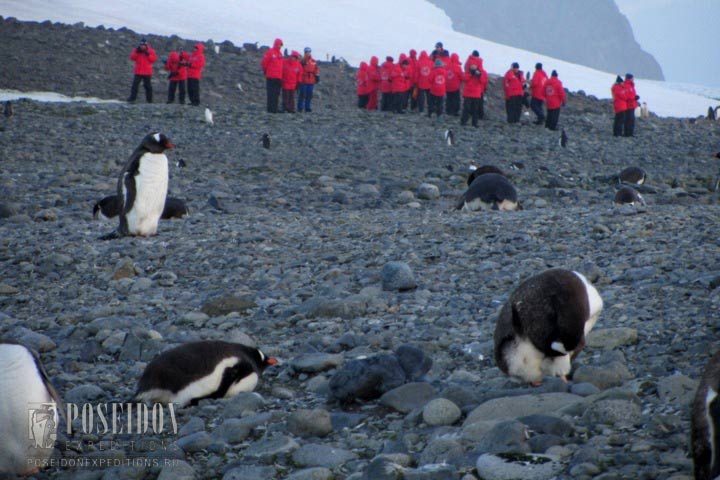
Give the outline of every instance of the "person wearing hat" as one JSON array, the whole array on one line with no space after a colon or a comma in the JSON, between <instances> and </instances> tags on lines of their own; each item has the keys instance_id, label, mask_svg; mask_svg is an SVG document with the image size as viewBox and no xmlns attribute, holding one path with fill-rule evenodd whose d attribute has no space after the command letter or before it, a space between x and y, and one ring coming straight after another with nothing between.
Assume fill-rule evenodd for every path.
<instances>
[{"instance_id":1,"label":"person wearing hat","mask_svg":"<svg viewBox=\"0 0 720 480\"><path fill-rule=\"evenodd\" d=\"M299 52L293 50L289 57L283 60L282 96L283 107L286 113L295 113L295 100L294 96L296 88L300 81L302 76L302 67L299 60L300 56Z\"/></svg>"},{"instance_id":2,"label":"person wearing hat","mask_svg":"<svg viewBox=\"0 0 720 480\"><path fill-rule=\"evenodd\" d=\"M522 112L524 90L523 85L523 73L519 68L519 64L514 62L504 76L503 83L504 94L506 106L507 123L518 123Z\"/></svg>"},{"instance_id":3,"label":"person wearing hat","mask_svg":"<svg viewBox=\"0 0 720 480\"><path fill-rule=\"evenodd\" d=\"M312 112L311 103L315 84L320 81L319 73L319 69L316 62L313 58L311 53L312 51L310 47L304 47L304 55L301 61L302 69L302 73L301 82L299 88L298 104L297 108L299 112Z\"/></svg>"},{"instance_id":4,"label":"person wearing hat","mask_svg":"<svg viewBox=\"0 0 720 480\"><path fill-rule=\"evenodd\" d=\"M157 61L157 56L155 51L148 45L147 41L143 38L138 45L131 53L130 58L135 63L134 74L130 95L127 100L130 104L135 101L137 97L140 82L142 81L145 92L147 103L152 103L153 93L151 81L153 64Z\"/></svg>"},{"instance_id":5,"label":"person wearing hat","mask_svg":"<svg viewBox=\"0 0 720 480\"><path fill-rule=\"evenodd\" d=\"M429 93L431 85L431 76L434 66L434 62L427 53L424 49L420 54L417 65L417 87L418 91L417 104L418 113L423 113L425 108L426 100L429 102Z\"/></svg>"},{"instance_id":6,"label":"person wearing hat","mask_svg":"<svg viewBox=\"0 0 720 480\"><path fill-rule=\"evenodd\" d=\"M392 80L393 82L393 74L395 67L393 56L386 56L386 61L380 66L380 90L382 94L380 109L382 111L391 111L395 105L394 98Z\"/></svg>"},{"instance_id":7,"label":"person wearing hat","mask_svg":"<svg viewBox=\"0 0 720 480\"><path fill-rule=\"evenodd\" d=\"M543 124L545 120L544 105L545 101L544 86L548 78L543 69L542 63L536 63L535 70L530 83L530 90L531 96L530 105L530 109L534 112L537 117L535 123L537 125Z\"/></svg>"},{"instance_id":8,"label":"person wearing hat","mask_svg":"<svg viewBox=\"0 0 720 480\"><path fill-rule=\"evenodd\" d=\"M463 73L463 68L458 55L454 52L450 57L450 61L448 65L446 65L447 79L446 84L446 114L454 116L460 116L460 108L461 88Z\"/></svg>"},{"instance_id":9,"label":"person wearing hat","mask_svg":"<svg viewBox=\"0 0 720 480\"><path fill-rule=\"evenodd\" d=\"M282 39L278 38L274 40L273 47L268 50L264 55L262 59L261 64L266 80L267 102L267 111L270 113L279 113L278 109L279 99L282 87L283 65L283 55L281 49L283 45Z\"/></svg>"},{"instance_id":10,"label":"person wearing hat","mask_svg":"<svg viewBox=\"0 0 720 480\"><path fill-rule=\"evenodd\" d=\"M442 42L437 42L433 51L430 58L434 61L440 58L446 68L450 61L450 53L446 50L445 50Z\"/></svg>"},{"instance_id":11,"label":"person wearing hat","mask_svg":"<svg viewBox=\"0 0 720 480\"><path fill-rule=\"evenodd\" d=\"M188 95L191 105L196 106L200 106L200 80L205 63L204 49L204 45L199 42L195 44L193 49L189 56L187 64L187 83Z\"/></svg>"},{"instance_id":12,"label":"person wearing hat","mask_svg":"<svg viewBox=\"0 0 720 480\"><path fill-rule=\"evenodd\" d=\"M379 60L377 56L372 56L367 71L367 81L368 95L367 110L377 110L378 104L378 91L380 87L380 73Z\"/></svg>"},{"instance_id":13,"label":"person wearing hat","mask_svg":"<svg viewBox=\"0 0 720 480\"><path fill-rule=\"evenodd\" d=\"M620 75L618 75L614 84L611 88L613 103L614 116L613 129L613 135L619 137L623 135L623 130L625 119L625 112L627 109L627 104L626 91L623 79Z\"/></svg>"},{"instance_id":14,"label":"person wearing hat","mask_svg":"<svg viewBox=\"0 0 720 480\"><path fill-rule=\"evenodd\" d=\"M478 127L479 119L484 117L483 106L483 100L484 92L488 82L487 72L482 67L482 62L478 56L471 55L466 62L466 67L463 76L464 83L463 92L463 106L461 120L461 125L465 126L471 117L473 127Z\"/></svg>"},{"instance_id":15,"label":"person wearing hat","mask_svg":"<svg viewBox=\"0 0 720 480\"><path fill-rule=\"evenodd\" d=\"M447 73L442 60L438 58L435 60L434 67L431 74L431 84L428 101L428 117L431 117L434 112L437 116L439 118L443 110L443 99L446 93L446 87Z\"/></svg>"},{"instance_id":16,"label":"person wearing hat","mask_svg":"<svg viewBox=\"0 0 720 480\"><path fill-rule=\"evenodd\" d=\"M545 121L545 127L551 130L557 130L561 106L566 102L566 95L561 81L559 80L557 71L553 70L550 78L545 82L544 89L544 94L547 107L547 115Z\"/></svg>"},{"instance_id":17,"label":"person wearing hat","mask_svg":"<svg viewBox=\"0 0 720 480\"><path fill-rule=\"evenodd\" d=\"M179 103L184 105L186 95L187 65L188 56L186 52L182 51L172 51L165 62L164 67L169 73L168 98L166 103L171 104L175 102L175 92L179 90Z\"/></svg>"},{"instance_id":18,"label":"person wearing hat","mask_svg":"<svg viewBox=\"0 0 720 480\"><path fill-rule=\"evenodd\" d=\"M624 119L623 136L628 137L634 136L635 120L635 110L638 105L639 96L637 95L634 83L634 76L630 73L626 73L624 85L627 103L627 109L625 110Z\"/></svg>"}]
</instances>

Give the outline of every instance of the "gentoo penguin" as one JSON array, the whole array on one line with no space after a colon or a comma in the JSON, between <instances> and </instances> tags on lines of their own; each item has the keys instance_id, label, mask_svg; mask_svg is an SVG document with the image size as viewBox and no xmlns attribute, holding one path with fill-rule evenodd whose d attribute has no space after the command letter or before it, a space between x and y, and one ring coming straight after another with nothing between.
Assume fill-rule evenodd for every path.
<instances>
[{"instance_id":1,"label":"gentoo penguin","mask_svg":"<svg viewBox=\"0 0 720 480\"><path fill-rule=\"evenodd\" d=\"M566 133L565 129L563 128L561 131L561 135L559 143L562 148L566 148L568 144L568 136Z\"/></svg>"},{"instance_id":2,"label":"gentoo penguin","mask_svg":"<svg viewBox=\"0 0 720 480\"><path fill-rule=\"evenodd\" d=\"M268 133L264 133L261 140L262 142L263 148L268 149L270 149L271 145L271 139L269 134Z\"/></svg>"},{"instance_id":3,"label":"gentoo penguin","mask_svg":"<svg viewBox=\"0 0 720 480\"><path fill-rule=\"evenodd\" d=\"M96 220L100 219L105 220L110 220L120 214L121 204L120 198L116 195L112 195L103 198L96 203L93 208L93 218ZM181 219L190 214L189 209L181 199L174 197L167 197L165 200L164 208L160 219L172 219L174 218Z\"/></svg>"},{"instance_id":4,"label":"gentoo penguin","mask_svg":"<svg viewBox=\"0 0 720 480\"><path fill-rule=\"evenodd\" d=\"M2 437L0 444L0 473L7 474L29 475L38 472L38 467L28 463L29 458L36 459L41 462L49 458L53 451L58 429L58 413L62 408L58 394L52 386L45 370L36 353L21 344L10 341L0 341L0 385L2 385L2 398L0 402L0 430Z\"/></svg>"},{"instance_id":5,"label":"gentoo penguin","mask_svg":"<svg viewBox=\"0 0 720 480\"><path fill-rule=\"evenodd\" d=\"M649 118L649 111L646 102L642 102L641 109L641 118Z\"/></svg>"},{"instance_id":6,"label":"gentoo penguin","mask_svg":"<svg viewBox=\"0 0 720 480\"><path fill-rule=\"evenodd\" d=\"M629 186L624 186L616 192L614 199L614 203L619 204L629 204L633 205L637 204L641 205L645 205L645 202L642 196L633 188Z\"/></svg>"},{"instance_id":7,"label":"gentoo penguin","mask_svg":"<svg viewBox=\"0 0 720 480\"><path fill-rule=\"evenodd\" d=\"M210 125L214 125L213 118L213 113L210 109L206 107L204 112L205 122Z\"/></svg>"},{"instance_id":8,"label":"gentoo penguin","mask_svg":"<svg viewBox=\"0 0 720 480\"><path fill-rule=\"evenodd\" d=\"M138 384L135 399L148 402L175 403L183 406L188 404L195 405L202 399L230 397L244 391L252 391L257 384L259 377L267 366L276 364L277 360L266 356L258 349L239 344L220 341L198 341L185 344L162 353L153 359L147 366Z\"/></svg>"},{"instance_id":9,"label":"gentoo penguin","mask_svg":"<svg viewBox=\"0 0 720 480\"><path fill-rule=\"evenodd\" d=\"M453 131L449 129L447 129L444 134L444 138L448 146L453 146L455 143L455 136Z\"/></svg>"},{"instance_id":10,"label":"gentoo penguin","mask_svg":"<svg viewBox=\"0 0 720 480\"><path fill-rule=\"evenodd\" d=\"M162 133L152 133L147 135L133 153L121 171L118 181L118 196L122 202L122 207L119 214L120 222L118 230L99 238L110 239L130 235L150 236L156 234L158 222L163 212L168 184L168 160L165 154L165 150L175 148L168 138Z\"/></svg>"},{"instance_id":11,"label":"gentoo penguin","mask_svg":"<svg viewBox=\"0 0 720 480\"><path fill-rule=\"evenodd\" d=\"M640 185L644 184L646 180L647 174L645 170L639 167L633 167L628 167L622 170L618 176L618 181L621 183L628 183Z\"/></svg>"},{"instance_id":12,"label":"gentoo penguin","mask_svg":"<svg viewBox=\"0 0 720 480\"><path fill-rule=\"evenodd\" d=\"M187 165L185 160L181 158L177 160L176 165L179 168L185 168Z\"/></svg>"},{"instance_id":13,"label":"gentoo penguin","mask_svg":"<svg viewBox=\"0 0 720 480\"><path fill-rule=\"evenodd\" d=\"M488 173L495 173L504 176L506 176L504 172L499 168L495 166L491 165L485 165L478 167L471 167L471 170L467 180L467 185L470 186L475 179L479 176Z\"/></svg>"},{"instance_id":14,"label":"gentoo penguin","mask_svg":"<svg viewBox=\"0 0 720 480\"><path fill-rule=\"evenodd\" d=\"M712 480L720 476L720 400L718 396L720 389L720 352L717 352L707 364L692 404L691 429L691 448L694 464L694 474L696 480Z\"/></svg>"},{"instance_id":15,"label":"gentoo penguin","mask_svg":"<svg viewBox=\"0 0 720 480\"><path fill-rule=\"evenodd\" d=\"M4 106L3 113L6 118L10 118L13 117L14 113L12 102L8 100L8 101L5 102Z\"/></svg>"},{"instance_id":16,"label":"gentoo penguin","mask_svg":"<svg viewBox=\"0 0 720 480\"><path fill-rule=\"evenodd\" d=\"M520 209L520 205L517 198L517 193L514 187L506 177L497 173L486 173L476 177L463 195L461 196L456 205L456 210L461 210L474 211L482 209L487 210L499 210L512 211Z\"/></svg>"},{"instance_id":17,"label":"gentoo penguin","mask_svg":"<svg viewBox=\"0 0 720 480\"><path fill-rule=\"evenodd\" d=\"M557 376L565 380L571 368L571 361L585 345L585 337L594 326L603 307L603 302L598 292L581 273L557 268L548 270L524 281L517 287L501 310L494 333L495 359L498 366L504 373L536 385L540 384L544 375Z\"/></svg>"}]
</instances>

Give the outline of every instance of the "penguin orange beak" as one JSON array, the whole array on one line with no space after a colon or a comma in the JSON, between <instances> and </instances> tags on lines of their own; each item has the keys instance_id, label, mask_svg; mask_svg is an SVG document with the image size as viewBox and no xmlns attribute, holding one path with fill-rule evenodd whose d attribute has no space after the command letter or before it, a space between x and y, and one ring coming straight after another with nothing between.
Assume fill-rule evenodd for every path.
<instances>
[{"instance_id":1,"label":"penguin orange beak","mask_svg":"<svg viewBox=\"0 0 720 480\"><path fill-rule=\"evenodd\" d=\"M278 360L274 358L271 357L267 359L268 366L269 365L273 365L278 364Z\"/></svg>"},{"instance_id":2,"label":"penguin orange beak","mask_svg":"<svg viewBox=\"0 0 720 480\"><path fill-rule=\"evenodd\" d=\"M165 145L166 149L172 149L176 148L174 144L173 144L168 141Z\"/></svg>"}]
</instances>

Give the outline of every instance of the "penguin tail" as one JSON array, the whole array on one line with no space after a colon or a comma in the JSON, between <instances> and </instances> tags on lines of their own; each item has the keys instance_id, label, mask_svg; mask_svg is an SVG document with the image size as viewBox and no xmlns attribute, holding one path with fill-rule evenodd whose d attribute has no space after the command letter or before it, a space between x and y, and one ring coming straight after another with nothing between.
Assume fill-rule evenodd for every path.
<instances>
[{"instance_id":1,"label":"penguin tail","mask_svg":"<svg viewBox=\"0 0 720 480\"><path fill-rule=\"evenodd\" d=\"M121 238L122 236L118 230L115 230L111 232L101 236L97 238L100 240L109 240Z\"/></svg>"}]
</instances>

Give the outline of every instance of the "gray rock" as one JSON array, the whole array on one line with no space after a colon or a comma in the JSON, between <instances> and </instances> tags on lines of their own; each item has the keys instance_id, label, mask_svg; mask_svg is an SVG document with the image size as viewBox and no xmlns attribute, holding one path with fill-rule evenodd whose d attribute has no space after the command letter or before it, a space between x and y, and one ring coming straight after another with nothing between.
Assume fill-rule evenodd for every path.
<instances>
[{"instance_id":1,"label":"gray rock","mask_svg":"<svg viewBox=\"0 0 720 480\"><path fill-rule=\"evenodd\" d=\"M402 477L402 480L449 480L458 478L459 474L456 468L452 465L441 463L437 464L427 464L415 469L406 469Z\"/></svg>"},{"instance_id":2,"label":"gray rock","mask_svg":"<svg viewBox=\"0 0 720 480\"><path fill-rule=\"evenodd\" d=\"M412 270L407 263L396 261L392 261L385 264L381 270L382 288L386 291L404 291L411 290L417 287L417 284Z\"/></svg>"},{"instance_id":3,"label":"gray rock","mask_svg":"<svg viewBox=\"0 0 720 480\"><path fill-rule=\"evenodd\" d=\"M427 403L423 409L423 420L430 426L437 426L452 425L459 420L462 415L460 408L451 401L444 398L438 398Z\"/></svg>"},{"instance_id":4,"label":"gray rock","mask_svg":"<svg viewBox=\"0 0 720 480\"><path fill-rule=\"evenodd\" d=\"M79 385L65 392L63 396L63 401L69 403L81 404L86 403L102 398L105 394L104 390L96 385L92 384L82 384L84 385Z\"/></svg>"},{"instance_id":5,"label":"gray rock","mask_svg":"<svg viewBox=\"0 0 720 480\"><path fill-rule=\"evenodd\" d=\"M275 456L282 454L288 454L296 450L299 446L297 442L289 436L280 435L272 438L252 443L249 447L244 450L243 454L248 457L257 457L263 459L270 459Z\"/></svg>"},{"instance_id":6,"label":"gray rock","mask_svg":"<svg viewBox=\"0 0 720 480\"><path fill-rule=\"evenodd\" d=\"M423 183L418 187L417 194L417 198L424 200L434 200L440 197L440 192L439 188L435 185L427 183Z\"/></svg>"},{"instance_id":7,"label":"gray rock","mask_svg":"<svg viewBox=\"0 0 720 480\"><path fill-rule=\"evenodd\" d=\"M157 479L158 480L193 480L198 477L191 465L184 461L178 460L179 461L171 462L167 465L163 466Z\"/></svg>"},{"instance_id":8,"label":"gray rock","mask_svg":"<svg viewBox=\"0 0 720 480\"><path fill-rule=\"evenodd\" d=\"M415 200L415 196L413 192L405 190L401 192L397 195L397 199L398 203L405 205Z\"/></svg>"},{"instance_id":9,"label":"gray rock","mask_svg":"<svg viewBox=\"0 0 720 480\"><path fill-rule=\"evenodd\" d=\"M635 328L621 327L609 328L593 330L587 335L586 342L587 347L597 348L612 349L637 343L638 339L638 333Z\"/></svg>"},{"instance_id":10,"label":"gray rock","mask_svg":"<svg viewBox=\"0 0 720 480\"><path fill-rule=\"evenodd\" d=\"M365 400L371 400L379 397L386 392L405 383L406 376L395 355L383 354L364 359L353 360L344 364L332 377L329 385L333 398L343 403L352 401L356 399Z\"/></svg>"},{"instance_id":11,"label":"gray rock","mask_svg":"<svg viewBox=\"0 0 720 480\"><path fill-rule=\"evenodd\" d=\"M236 418L228 418L222 422L219 426L214 429L212 433L214 437L224 442L231 444L239 443L247 439L251 432L251 427L249 426L240 419Z\"/></svg>"},{"instance_id":12,"label":"gray rock","mask_svg":"<svg viewBox=\"0 0 720 480\"><path fill-rule=\"evenodd\" d=\"M344 358L342 354L311 353L309 354L302 354L292 359L289 363L290 366L298 372L313 373L324 371L337 367L343 364Z\"/></svg>"},{"instance_id":13,"label":"gray rock","mask_svg":"<svg viewBox=\"0 0 720 480\"><path fill-rule=\"evenodd\" d=\"M276 468L271 466L263 466L241 465L227 471L222 478L222 480L266 480L275 478L276 472Z\"/></svg>"},{"instance_id":14,"label":"gray rock","mask_svg":"<svg viewBox=\"0 0 720 480\"><path fill-rule=\"evenodd\" d=\"M549 414L574 404L582 401L582 397L567 393L547 393L543 394L537 394L523 395L512 397L503 397L490 400L476 407L468 416L464 423L466 425L479 421L512 419L535 414Z\"/></svg>"},{"instance_id":15,"label":"gray rock","mask_svg":"<svg viewBox=\"0 0 720 480\"><path fill-rule=\"evenodd\" d=\"M412 345L405 344L398 347L394 352L409 381L418 381L422 379L432 366L432 359L426 355L421 349Z\"/></svg>"},{"instance_id":16,"label":"gray rock","mask_svg":"<svg viewBox=\"0 0 720 480\"><path fill-rule=\"evenodd\" d=\"M323 437L331 433L333 429L330 414L328 411L321 409L315 409L311 410L305 409L300 409L290 414L287 420L287 427L289 432L296 436L303 437Z\"/></svg>"},{"instance_id":17,"label":"gray rock","mask_svg":"<svg viewBox=\"0 0 720 480\"><path fill-rule=\"evenodd\" d=\"M337 468L352 460L357 459L358 455L350 451L328 445L320 444L307 444L302 446L293 452L292 457L293 462L302 467L324 467L332 469Z\"/></svg>"},{"instance_id":18,"label":"gray rock","mask_svg":"<svg viewBox=\"0 0 720 480\"><path fill-rule=\"evenodd\" d=\"M201 308L202 312L211 317L223 316L234 312L243 313L252 308L255 308L257 305L252 297L248 296L242 296L228 295L212 299L205 302Z\"/></svg>"},{"instance_id":19,"label":"gray rock","mask_svg":"<svg viewBox=\"0 0 720 480\"><path fill-rule=\"evenodd\" d=\"M530 454L483 454L477 460L476 467L480 476L487 480L549 480L562 472L564 467L559 458L548 455Z\"/></svg>"},{"instance_id":20,"label":"gray rock","mask_svg":"<svg viewBox=\"0 0 720 480\"><path fill-rule=\"evenodd\" d=\"M446 438L437 438L430 441L427 446L422 452L419 458L419 464L422 465L430 464L453 463L464 457L464 450L461 444L454 440Z\"/></svg>"},{"instance_id":21,"label":"gray rock","mask_svg":"<svg viewBox=\"0 0 720 480\"><path fill-rule=\"evenodd\" d=\"M498 423L491 428L488 432L481 436L474 449L475 453L490 453L513 452L522 453L531 451L527 442L529 435L527 427L521 422L512 420Z\"/></svg>"},{"instance_id":22,"label":"gray rock","mask_svg":"<svg viewBox=\"0 0 720 480\"><path fill-rule=\"evenodd\" d=\"M555 435L562 437L571 436L574 432L574 428L570 423L556 416L544 415L537 414L518 418L518 421L525 425L534 432L539 433Z\"/></svg>"},{"instance_id":23,"label":"gray rock","mask_svg":"<svg viewBox=\"0 0 720 480\"><path fill-rule=\"evenodd\" d=\"M331 470L327 468L321 467L314 467L305 469L295 472L286 478L286 480L333 480L334 476Z\"/></svg>"},{"instance_id":24,"label":"gray rock","mask_svg":"<svg viewBox=\"0 0 720 480\"><path fill-rule=\"evenodd\" d=\"M213 442L211 437L206 431L199 431L180 438L175 443L184 451L188 453L194 453L205 449Z\"/></svg>"},{"instance_id":25,"label":"gray rock","mask_svg":"<svg viewBox=\"0 0 720 480\"><path fill-rule=\"evenodd\" d=\"M367 305L366 303L353 298L341 299L314 297L307 300L296 308L296 312L302 314L307 318L333 318L337 317L347 319L356 318L365 314Z\"/></svg>"},{"instance_id":26,"label":"gray rock","mask_svg":"<svg viewBox=\"0 0 720 480\"><path fill-rule=\"evenodd\" d=\"M0 295L13 295L18 294L20 290L17 288L13 286L4 283L0 283Z\"/></svg>"},{"instance_id":27,"label":"gray rock","mask_svg":"<svg viewBox=\"0 0 720 480\"><path fill-rule=\"evenodd\" d=\"M579 367L573 374L573 380L580 383L589 383L594 385L598 388L602 390L622 385L624 381L633 378L632 374L624 364L619 362L612 362L607 364L599 366L592 365Z\"/></svg>"},{"instance_id":28,"label":"gray rock","mask_svg":"<svg viewBox=\"0 0 720 480\"><path fill-rule=\"evenodd\" d=\"M687 407L692 401L699 384L699 382L681 374L676 374L671 376L661 378L658 383L657 388L659 399L664 405L672 404L678 407Z\"/></svg>"},{"instance_id":29,"label":"gray rock","mask_svg":"<svg viewBox=\"0 0 720 480\"><path fill-rule=\"evenodd\" d=\"M362 480L404 480L404 475L406 471L405 466L399 464L383 455L373 458L363 475Z\"/></svg>"},{"instance_id":30,"label":"gray rock","mask_svg":"<svg viewBox=\"0 0 720 480\"><path fill-rule=\"evenodd\" d=\"M53 350L58 347L55 342L49 337L41 333L36 332L24 327L15 327L7 336L8 338L15 340L30 348L40 353L48 352Z\"/></svg>"},{"instance_id":31,"label":"gray rock","mask_svg":"<svg viewBox=\"0 0 720 480\"><path fill-rule=\"evenodd\" d=\"M193 416L181 426L178 432L178 437L182 437L198 432L205 430L205 421L201 418L197 416Z\"/></svg>"},{"instance_id":32,"label":"gray rock","mask_svg":"<svg viewBox=\"0 0 720 480\"><path fill-rule=\"evenodd\" d=\"M334 430L339 432L346 428L352 428L358 425L368 418L368 416L364 414L340 412L336 411L331 413L331 419L332 425Z\"/></svg>"},{"instance_id":33,"label":"gray rock","mask_svg":"<svg viewBox=\"0 0 720 480\"><path fill-rule=\"evenodd\" d=\"M429 401L436 396L435 390L429 383L419 382L413 382L395 388L383 394L379 401L380 404L394 409L402 413L408 413L413 410L423 407Z\"/></svg>"},{"instance_id":34,"label":"gray rock","mask_svg":"<svg viewBox=\"0 0 720 480\"><path fill-rule=\"evenodd\" d=\"M223 401L223 416L226 418L236 418L257 411L263 407L265 402L262 396L255 392L240 392L235 396Z\"/></svg>"},{"instance_id":35,"label":"gray rock","mask_svg":"<svg viewBox=\"0 0 720 480\"><path fill-rule=\"evenodd\" d=\"M593 426L600 424L609 425L613 425L621 427L630 427L642 423L642 414L640 405L632 401L616 399L605 399L599 401L593 402L586 410L581 419L584 425Z\"/></svg>"},{"instance_id":36,"label":"gray rock","mask_svg":"<svg viewBox=\"0 0 720 480\"><path fill-rule=\"evenodd\" d=\"M583 382L578 383L573 383L570 387L570 393L584 397L594 395L600 392L600 389L591 383Z\"/></svg>"}]
</instances>

